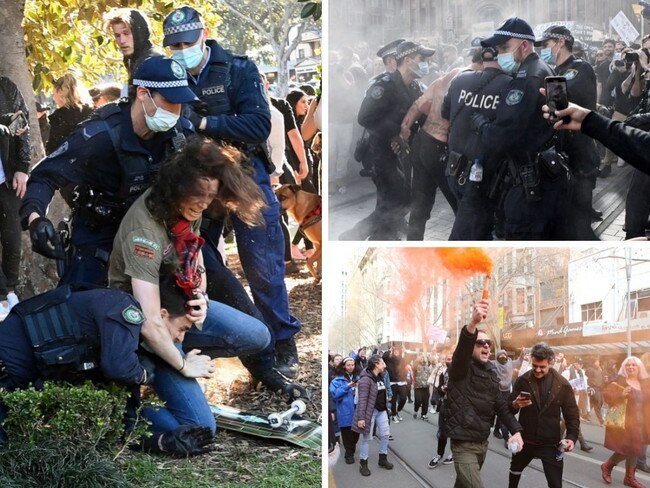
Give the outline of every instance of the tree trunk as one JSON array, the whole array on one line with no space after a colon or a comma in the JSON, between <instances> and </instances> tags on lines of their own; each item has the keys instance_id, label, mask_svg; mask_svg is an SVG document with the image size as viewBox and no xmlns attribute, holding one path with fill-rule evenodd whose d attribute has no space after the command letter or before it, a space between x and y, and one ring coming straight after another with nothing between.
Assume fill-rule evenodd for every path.
<instances>
[{"instance_id":1,"label":"tree trunk","mask_svg":"<svg viewBox=\"0 0 650 488\"><path fill-rule=\"evenodd\" d=\"M30 135L33 150L32 155L32 163L39 160L45 155L35 108L35 98L32 87L32 77L27 64L22 25L25 5L25 0L3 0L0 4L0 38L2 42L2 50L0 50L0 75L8 77L17 85L23 96L29 111ZM17 292L24 298L53 288L58 280L54 261L31 252L31 243L28 236L25 232L22 237L23 246L23 253L21 267L21 277ZM56 224L63 214L64 203L58 196L49 209L50 218Z\"/></svg>"}]
</instances>

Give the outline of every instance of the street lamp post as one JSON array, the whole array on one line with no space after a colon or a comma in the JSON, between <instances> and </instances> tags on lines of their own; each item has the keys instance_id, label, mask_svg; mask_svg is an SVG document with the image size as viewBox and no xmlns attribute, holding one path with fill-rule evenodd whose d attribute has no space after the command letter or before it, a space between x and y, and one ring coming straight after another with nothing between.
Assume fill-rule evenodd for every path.
<instances>
[{"instance_id":1,"label":"street lamp post","mask_svg":"<svg viewBox=\"0 0 650 488\"><path fill-rule=\"evenodd\" d=\"M631 304L630 293L631 271L631 261L632 263L631 248L626 246L625 251L625 266L626 270L627 292L627 357L631 357Z\"/></svg>"}]
</instances>

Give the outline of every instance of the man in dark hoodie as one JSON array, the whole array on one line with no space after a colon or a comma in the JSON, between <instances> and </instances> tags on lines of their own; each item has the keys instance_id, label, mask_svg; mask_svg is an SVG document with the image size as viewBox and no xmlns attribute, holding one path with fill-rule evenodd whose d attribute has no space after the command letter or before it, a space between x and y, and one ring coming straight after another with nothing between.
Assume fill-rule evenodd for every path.
<instances>
[{"instance_id":1,"label":"man in dark hoodie","mask_svg":"<svg viewBox=\"0 0 650 488\"><path fill-rule=\"evenodd\" d=\"M109 11L105 16L105 30L111 31L118 48L123 53L123 62L128 74L128 86L132 87L133 74L140 63L148 57L163 54L155 49L149 39L151 34L148 17L140 10L124 8L117 8Z\"/></svg>"}]
</instances>

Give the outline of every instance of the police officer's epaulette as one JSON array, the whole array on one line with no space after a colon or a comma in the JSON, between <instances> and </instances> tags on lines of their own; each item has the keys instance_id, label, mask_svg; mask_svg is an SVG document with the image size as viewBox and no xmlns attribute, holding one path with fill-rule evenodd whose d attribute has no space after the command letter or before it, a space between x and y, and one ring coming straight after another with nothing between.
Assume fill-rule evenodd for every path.
<instances>
[{"instance_id":1,"label":"police officer's epaulette","mask_svg":"<svg viewBox=\"0 0 650 488\"><path fill-rule=\"evenodd\" d=\"M521 69L523 70L519 70L516 75L515 78L518 79L526 78L527 74L527 69Z\"/></svg>"},{"instance_id":2,"label":"police officer's epaulette","mask_svg":"<svg viewBox=\"0 0 650 488\"><path fill-rule=\"evenodd\" d=\"M86 141L100 133L104 132L115 125L110 123L107 124L107 120L113 116L121 113L121 103L115 102L110 102L95 110L79 130ZM121 119L119 117L115 119L116 123Z\"/></svg>"},{"instance_id":3,"label":"police officer's epaulette","mask_svg":"<svg viewBox=\"0 0 650 488\"><path fill-rule=\"evenodd\" d=\"M250 58L246 55L240 54L236 54L232 53L231 54L234 59L248 60Z\"/></svg>"},{"instance_id":4,"label":"police officer's epaulette","mask_svg":"<svg viewBox=\"0 0 650 488\"><path fill-rule=\"evenodd\" d=\"M391 78L389 73L385 73L376 80L377 82L381 81L382 82L388 82L392 79Z\"/></svg>"}]
</instances>

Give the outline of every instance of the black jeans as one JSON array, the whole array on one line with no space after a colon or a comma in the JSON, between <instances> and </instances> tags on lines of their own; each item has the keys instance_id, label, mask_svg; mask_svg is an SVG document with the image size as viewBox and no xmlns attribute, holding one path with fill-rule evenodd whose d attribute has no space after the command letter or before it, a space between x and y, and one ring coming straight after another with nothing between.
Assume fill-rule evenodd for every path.
<instances>
[{"instance_id":1,"label":"black jeans","mask_svg":"<svg viewBox=\"0 0 650 488\"><path fill-rule=\"evenodd\" d=\"M2 260L0 272L0 300L4 300L10 288L12 291L18 283L21 254L21 230L19 214L18 213L21 201L16 195L14 190L8 186L7 182L0 185L0 226L0 242L2 246Z\"/></svg>"},{"instance_id":2,"label":"black jeans","mask_svg":"<svg viewBox=\"0 0 650 488\"><path fill-rule=\"evenodd\" d=\"M344 240L399 240L399 231L409 210L410 198L410 190L402 167L397 157L388 146L373 139L368 152L368 160L373 162L374 170L373 182L377 188L377 200L375 209L371 214L360 221L349 231L340 237Z\"/></svg>"},{"instance_id":3,"label":"black jeans","mask_svg":"<svg viewBox=\"0 0 650 488\"><path fill-rule=\"evenodd\" d=\"M398 414L397 413L401 411L406 403L407 395L407 390L409 387L409 385L402 385L392 384L391 386L393 393L390 416L394 416Z\"/></svg>"},{"instance_id":4,"label":"black jeans","mask_svg":"<svg viewBox=\"0 0 650 488\"><path fill-rule=\"evenodd\" d=\"M413 167L411 212L409 217L408 240L423 240L426 223L429 219L435 200L438 187L456 215L457 209L456 198L449 187L445 171L447 144L437 140L421 129L414 138L413 143L412 159Z\"/></svg>"},{"instance_id":5,"label":"black jeans","mask_svg":"<svg viewBox=\"0 0 650 488\"><path fill-rule=\"evenodd\" d=\"M353 457L355 452L358 441L360 435L349 427L341 427L340 430L342 443L344 448L345 453L345 457Z\"/></svg>"},{"instance_id":6,"label":"black jeans","mask_svg":"<svg viewBox=\"0 0 650 488\"><path fill-rule=\"evenodd\" d=\"M513 454L511 462L509 477L509 488L517 488L521 477L522 472L535 457L541 460L546 478L549 488L562 488L563 460L557 461L555 456L556 450L556 446L536 446L528 443L524 443L524 447L519 453Z\"/></svg>"},{"instance_id":7,"label":"black jeans","mask_svg":"<svg viewBox=\"0 0 650 488\"><path fill-rule=\"evenodd\" d=\"M428 387L424 387L420 388L414 388L414 397L415 395L414 404L414 414L421 408L421 415L426 416L428 412L429 405L429 391Z\"/></svg>"},{"instance_id":8,"label":"black jeans","mask_svg":"<svg viewBox=\"0 0 650 488\"><path fill-rule=\"evenodd\" d=\"M650 176L636 169L635 168L626 199L626 212L625 219L626 239L645 236L645 229L648 225L648 219L650 215L650 203L647 197L650 186Z\"/></svg>"}]
</instances>

